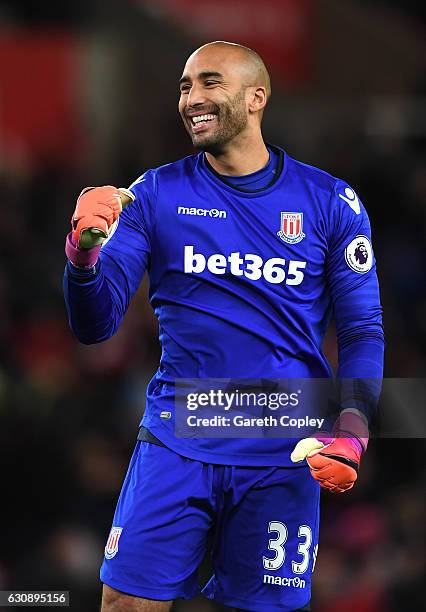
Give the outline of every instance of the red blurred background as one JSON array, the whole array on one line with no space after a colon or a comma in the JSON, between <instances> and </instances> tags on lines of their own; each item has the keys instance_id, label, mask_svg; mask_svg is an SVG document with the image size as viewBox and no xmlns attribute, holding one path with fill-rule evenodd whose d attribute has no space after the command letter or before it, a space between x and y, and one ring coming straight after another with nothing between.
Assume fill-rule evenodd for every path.
<instances>
[{"instance_id":1,"label":"red blurred background","mask_svg":"<svg viewBox=\"0 0 426 612\"><path fill-rule=\"evenodd\" d=\"M80 346L69 333L62 296L63 244L77 193L87 184L129 184L146 169L191 153L191 147L177 114L178 81L186 56L202 42L227 38L253 47L264 57L272 72L273 94L265 120L265 139L284 146L291 155L345 178L361 195L371 217L385 316L387 377L426 377L426 223L425 18L418 3L407 1L327 0L199 1L191 0L50 2L34 5L1 0L0 5L0 189L3 215L0 231L0 444L3 537L0 552L0 589L70 589L72 609L84 612L98 608L100 586L97 575L116 499L132 449L144 403L145 387L159 360L156 322L147 301L146 281L135 298L120 332L103 346ZM424 533L424 440L372 440L357 487L345 497L322 497L322 533L314 583L314 612L391 612L422 608L425 564ZM207 601L177 602L175 610L205 612L223 609ZM336 363L333 331L326 339L326 351ZM208 559L199 572L205 577L209 572Z\"/></svg>"}]
</instances>

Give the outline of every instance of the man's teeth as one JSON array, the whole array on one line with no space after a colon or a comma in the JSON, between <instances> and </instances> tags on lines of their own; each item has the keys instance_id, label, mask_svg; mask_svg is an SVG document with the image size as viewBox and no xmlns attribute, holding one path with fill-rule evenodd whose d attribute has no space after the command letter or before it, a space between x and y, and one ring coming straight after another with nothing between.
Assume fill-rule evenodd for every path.
<instances>
[{"instance_id":1,"label":"man's teeth","mask_svg":"<svg viewBox=\"0 0 426 612\"><path fill-rule=\"evenodd\" d=\"M215 115L211 114L205 114L207 115L203 115L192 117L192 120L193 124L196 124L202 121L210 121L214 119L215 119Z\"/></svg>"}]
</instances>

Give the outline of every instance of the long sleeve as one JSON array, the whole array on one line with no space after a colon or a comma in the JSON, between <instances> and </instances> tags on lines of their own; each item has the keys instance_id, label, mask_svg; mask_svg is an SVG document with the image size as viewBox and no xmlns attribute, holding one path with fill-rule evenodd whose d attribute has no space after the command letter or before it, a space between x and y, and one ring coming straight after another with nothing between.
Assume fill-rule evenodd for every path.
<instances>
[{"instance_id":1,"label":"long sleeve","mask_svg":"<svg viewBox=\"0 0 426 612\"><path fill-rule=\"evenodd\" d=\"M367 213L353 190L339 180L332 197L330 214L332 222L327 274L332 300L337 332L339 366L337 376L340 381L341 395L341 408L358 408L370 420L376 408L380 393L383 373L384 337L379 289L374 256L371 243L371 229Z\"/></svg>"},{"instance_id":2,"label":"long sleeve","mask_svg":"<svg viewBox=\"0 0 426 612\"><path fill-rule=\"evenodd\" d=\"M131 187L136 199L121 214L109 237L102 247L97 264L89 270L77 269L68 260L64 275L64 294L71 329L78 339L85 344L101 342L111 337L118 328L149 264L150 254L150 241L149 237L151 196L147 188L136 183Z\"/></svg>"}]
</instances>

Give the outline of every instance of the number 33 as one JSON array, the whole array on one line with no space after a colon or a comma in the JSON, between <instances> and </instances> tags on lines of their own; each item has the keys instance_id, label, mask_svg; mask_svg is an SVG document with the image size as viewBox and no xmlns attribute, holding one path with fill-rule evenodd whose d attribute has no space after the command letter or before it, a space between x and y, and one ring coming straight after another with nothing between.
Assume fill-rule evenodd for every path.
<instances>
[{"instance_id":1,"label":"number 33","mask_svg":"<svg viewBox=\"0 0 426 612\"><path fill-rule=\"evenodd\" d=\"M285 524L279 521L271 521L268 526L268 533L276 532L278 537L269 539L268 549L275 552L275 556L271 558L263 556L263 565L266 570L277 570L283 565L286 557L286 552L284 546L288 537L288 530ZM296 574L303 574L308 569L309 561L309 552L312 542L312 531L310 527L306 525L300 525L298 531L298 537L305 539L298 544L298 554L302 555L302 562L292 561L292 571ZM316 549L314 552L314 565L316 557Z\"/></svg>"}]
</instances>

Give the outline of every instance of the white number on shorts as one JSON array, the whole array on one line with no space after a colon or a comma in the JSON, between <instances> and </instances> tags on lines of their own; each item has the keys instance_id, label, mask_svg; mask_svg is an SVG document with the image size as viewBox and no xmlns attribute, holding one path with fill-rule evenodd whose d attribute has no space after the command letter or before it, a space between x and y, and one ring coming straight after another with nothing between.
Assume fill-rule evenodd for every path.
<instances>
[{"instance_id":1,"label":"white number on shorts","mask_svg":"<svg viewBox=\"0 0 426 612\"><path fill-rule=\"evenodd\" d=\"M275 552L275 557L271 559L267 557L263 556L263 564L265 569L272 570L277 570L282 566L285 560L285 552L284 545L288 536L288 531L286 525L278 521L271 521L268 526L268 534L275 531L279 536L276 538L269 539L268 549Z\"/></svg>"},{"instance_id":2,"label":"white number on shorts","mask_svg":"<svg viewBox=\"0 0 426 612\"><path fill-rule=\"evenodd\" d=\"M288 530L285 524L279 521L271 521L268 526L268 533L276 532L278 537L269 539L268 549L275 552L275 557L271 558L263 556L263 565L266 570L277 570L282 566L285 560L286 554L284 546L288 537ZM309 566L310 552L310 548L312 544L312 531L310 527L306 525L300 525L298 531L298 537L305 539L298 544L298 552L303 558L301 562L292 561L292 571L296 574L301 574L306 572ZM314 566L316 559L318 545L316 545L313 552Z\"/></svg>"},{"instance_id":3,"label":"white number on shorts","mask_svg":"<svg viewBox=\"0 0 426 612\"><path fill-rule=\"evenodd\" d=\"M314 570L315 566L317 557L318 549L318 544L315 545L313 552L313 562L312 573Z\"/></svg>"},{"instance_id":4,"label":"white number on shorts","mask_svg":"<svg viewBox=\"0 0 426 612\"><path fill-rule=\"evenodd\" d=\"M299 563L292 560L292 571L296 574L301 574L307 571L309 560L309 550L312 543L312 532L309 526L305 525L300 525L298 532L298 536L306 538L304 542L299 543L298 548L298 553L303 555L303 560Z\"/></svg>"}]
</instances>

